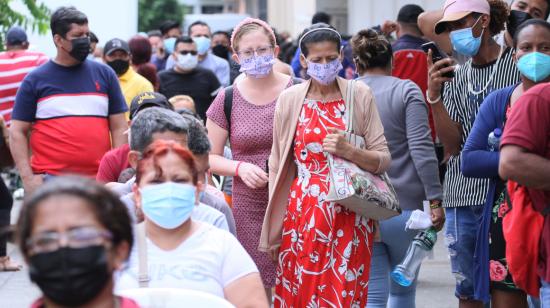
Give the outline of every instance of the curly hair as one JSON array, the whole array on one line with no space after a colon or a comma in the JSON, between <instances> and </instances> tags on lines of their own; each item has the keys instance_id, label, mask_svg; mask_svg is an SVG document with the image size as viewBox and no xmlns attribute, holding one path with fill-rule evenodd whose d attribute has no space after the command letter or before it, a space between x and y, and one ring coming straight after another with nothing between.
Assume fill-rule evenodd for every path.
<instances>
[{"instance_id":1,"label":"curly hair","mask_svg":"<svg viewBox=\"0 0 550 308\"><path fill-rule=\"evenodd\" d=\"M363 72L369 68L374 68L378 67L383 68L387 67L391 61L393 51L390 43L385 37L380 35L375 31L371 29L365 29L360 31L355 35L353 37L351 41L353 57L357 67L358 72Z\"/></svg>"},{"instance_id":2,"label":"curly hair","mask_svg":"<svg viewBox=\"0 0 550 308\"><path fill-rule=\"evenodd\" d=\"M490 6L490 14L491 20L489 25L489 29L492 35L496 35L505 29L505 24L508 20L509 12L509 8L506 2L502 0L487 0Z\"/></svg>"}]
</instances>

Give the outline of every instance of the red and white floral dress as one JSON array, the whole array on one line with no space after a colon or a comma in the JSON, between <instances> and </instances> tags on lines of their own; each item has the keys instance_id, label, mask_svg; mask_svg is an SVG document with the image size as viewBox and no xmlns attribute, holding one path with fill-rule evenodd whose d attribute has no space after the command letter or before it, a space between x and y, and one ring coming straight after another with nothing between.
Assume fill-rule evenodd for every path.
<instances>
[{"instance_id":1,"label":"red and white floral dress","mask_svg":"<svg viewBox=\"0 0 550 308\"><path fill-rule=\"evenodd\" d=\"M330 126L345 130L345 104L343 100L323 102L306 99L303 105L296 131L294 142L294 156L298 171L298 177L294 180L289 197L289 203L283 224L283 234L278 261L274 307L366 307L372 246L373 228L373 221L358 215L335 203L326 201L330 183L327 153L322 151L322 143Z\"/></svg>"}]
</instances>

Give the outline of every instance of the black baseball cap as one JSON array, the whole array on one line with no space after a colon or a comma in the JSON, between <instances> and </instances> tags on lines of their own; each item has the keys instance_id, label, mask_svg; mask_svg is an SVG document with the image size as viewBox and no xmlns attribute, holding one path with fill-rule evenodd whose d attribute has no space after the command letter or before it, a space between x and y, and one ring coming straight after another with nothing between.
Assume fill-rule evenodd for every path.
<instances>
[{"instance_id":1,"label":"black baseball cap","mask_svg":"<svg viewBox=\"0 0 550 308\"><path fill-rule=\"evenodd\" d=\"M115 51L120 50L127 52L129 55L130 51L130 50L129 46L127 42L121 39L115 38L113 38L106 43L104 47L104 55L108 56L109 55Z\"/></svg>"},{"instance_id":2,"label":"black baseball cap","mask_svg":"<svg viewBox=\"0 0 550 308\"><path fill-rule=\"evenodd\" d=\"M173 106L169 103L167 98L163 95L159 93L155 92L143 92L133 98L130 105L130 113L129 117L131 121L141 110L150 107L158 107L166 109L173 110Z\"/></svg>"},{"instance_id":3,"label":"black baseball cap","mask_svg":"<svg viewBox=\"0 0 550 308\"><path fill-rule=\"evenodd\" d=\"M8 31L6 35L6 45L10 45L12 46L16 45L20 45L27 42L27 37L26 33L24 29L18 26L12 26Z\"/></svg>"},{"instance_id":4,"label":"black baseball cap","mask_svg":"<svg viewBox=\"0 0 550 308\"><path fill-rule=\"evenodd\" d=\"M402 7L399 11L397 19L398 22L412 24L417 24L418 18L418 16L424 12L424 10L419 6L415 4L407 4Z\"/></svg>"}]
</instances>

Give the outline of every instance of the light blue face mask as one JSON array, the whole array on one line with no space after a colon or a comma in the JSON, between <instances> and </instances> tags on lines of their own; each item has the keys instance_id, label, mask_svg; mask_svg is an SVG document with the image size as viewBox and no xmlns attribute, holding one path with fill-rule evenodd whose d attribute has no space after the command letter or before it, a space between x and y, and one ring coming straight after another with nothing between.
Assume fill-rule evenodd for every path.
<instances>
[{"instance_id":1,"label":"light blue face mask","mask_svg":"<svg viewBox=\"0 0 550 308\"><path fill-rule=\"evenodd\" d=\"M483 35L485 29L483 29L481 35L476 38L473 34L473 29L478 22L481 18L481 15L476 22L472 27L463 29L457 30L450 32L450 37L452 45L455 51L465 56L471 57L476 56L478 52L481 44L481 39Z\"/></svg>"},{"instance_id":2,"label":"light blue face mask","mask_svg":"<svg viewBox=\"0 0 550 308\"><path fill-rule=\"evenodd\" d=\"M196 203L196 188L189 184L183 184L171 182L165 182L165 183L149 185L140 189L142 202L142 211L146 217L160 227L166 229L173 229L178 227L189 219Z\"/></svg>"},{"instance_id":3,"label":"light blue face mask","mask_svg":"<svg viewBox=\"0 0 550 308\"><path fill-rule=\"evenodd\" d=\"M211 46L211 39L203 36L197 36L199 37L194 37L193 40L195 42L197 46L197 50L199 55L203 55L207 53Z\"/></svg>"},{"instance_id":4,"label":"light blue face mask","mask_svg":"<svg viewBox=\"0 0 550 308\"><path fill-rule=\"evenodd\" d=\"M544 80L550 76L550 55L538 52L533 52L522 56L517 62L517 66L522 75L532 81L537 83Z\"/></svg>"},{"instance_id":5,"label":"light blue face mask","mask_svg":"<svg viewBox=\"0 0 550 308\"><path fill-rule=\"evenodd\" d=\"M174 50L176 38L172 38L174 37L170 38L164 39L163 45L164 43L164 48L167 54L172 54Z\"/></svg>"}]
</instances>

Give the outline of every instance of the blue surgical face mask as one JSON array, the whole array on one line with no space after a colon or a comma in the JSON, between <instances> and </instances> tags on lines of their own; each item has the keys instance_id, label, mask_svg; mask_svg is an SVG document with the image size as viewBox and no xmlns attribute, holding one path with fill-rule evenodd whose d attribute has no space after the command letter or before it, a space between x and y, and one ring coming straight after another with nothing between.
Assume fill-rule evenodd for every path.
<instances>
[{"instance_id":1,"label":"blue surgical face mask","mask_svg":"<svg viewBox=\"0 0 550 308\"><path fill-rule=\"evenodd\" d=\"M142 210L145 216L154 223L160 227L166 229L173 229L178 227L189 219L196 203L196 188L189 184L183 184L171 182L164 182L166 183L148 185L140 189L141 194Z\"/></svg>"},{"instance_id":2,"label":"blue surgical face mask","mask_svg":"<svg viewBox=\"0 0 550 308\"><path fill-rule=\"evenodd\" d=\"M164 39L164 48L167 54L172 54L174 50L176 38L166 38L168 39Z\"/></svg>"},{"instance_id":3,"label":"blue surgical face mask","mask_svg":"<svg viewBox=\"0 0 550 308\"><path fill-rule=\"evenodd\" d=\"M476 38L473 34L473 29L478 22L481 18L481 15L476 22L472 27L463 29L457 30L450 32L450 37L452 45L455 51L463 55L471 57L475 56L478 52L481 44L481 40L485 29L483 29L481 35Z\"/></svg>"},{"instance_id":4,"label":"blue surgical face mask","mask_svg":"<svg viewBox=\"0 0 550 308\"><path fill-rule=\"evenodd\" d=\"M197 36L199 37L194 37L193 40L196 44L197 46L197 52L198 50L199 55L203 55L207 53L211 46L211 39L203 36Z\"/></svg>"},{"instance_id":5,"label":"blue surgical face mask","mask_svg":"<svg viewBox=\"0 0 550 308\"><path fill-rule=\"evenodd\" d=\"M517 66L522 75L530 80L535 82L539 82L549 77L550 75L550 55L538 52L533 52L522 56L517 62Z\"/></svg>"}]
</instances>

